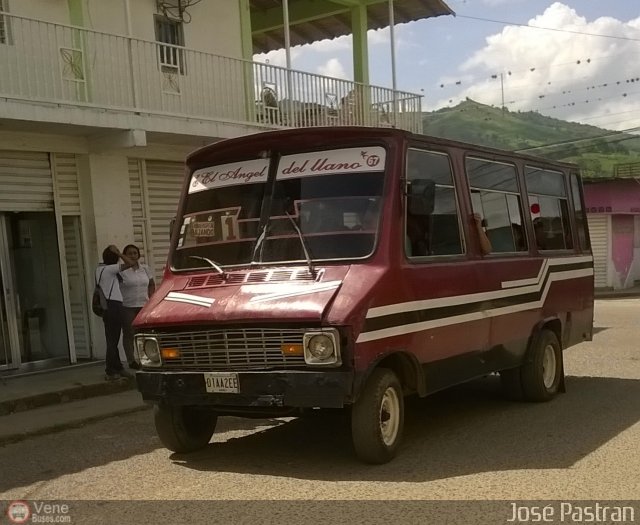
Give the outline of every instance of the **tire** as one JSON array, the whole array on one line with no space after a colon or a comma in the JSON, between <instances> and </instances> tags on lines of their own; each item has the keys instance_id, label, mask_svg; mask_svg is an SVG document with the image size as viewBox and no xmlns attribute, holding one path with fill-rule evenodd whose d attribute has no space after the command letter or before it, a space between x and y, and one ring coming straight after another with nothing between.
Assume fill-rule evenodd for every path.
<instances>
[{"instance_id":1,"label":"tire","mask_svg":"<svg viewBox=\"0 0 640 525\"><path fill-rule=\"evenodd\" d=\"M154 410L154 420L158 436L165 447L174 452L181 453L187 453L197 451L207 446L214 432L217 421L217 415L208 410L197 407L181 406L155 405Z\"/></svg>"},{"instance_id":2,"label":"tire","mask_svg":"<svg viewBox=\"0 0 640 525\"><path fill-rule=\"evenodd\" d=\"M501 379L504 390L508 397L512 399L534 402L545 402L554 398L559 391L564 375L562 355L560 344L555 333L547 329L543 329L534 340L525 358L525 362L519 367L501 372Z\"/></svg>"},{"instance_id":3,"label":"tire","mask_svg":"<svg viewBox=\"0 0 640 525\"><path fill-rule=\"evenodd\" d=\"M402 436L404 421L404 401L402 388L396 374L388 369L380 368L373 371L361 394L352 407L351 416L351 431L354 448L359 459L367 463L376 464L386 463L395 457Z\"/></svg>"}]
</instances>

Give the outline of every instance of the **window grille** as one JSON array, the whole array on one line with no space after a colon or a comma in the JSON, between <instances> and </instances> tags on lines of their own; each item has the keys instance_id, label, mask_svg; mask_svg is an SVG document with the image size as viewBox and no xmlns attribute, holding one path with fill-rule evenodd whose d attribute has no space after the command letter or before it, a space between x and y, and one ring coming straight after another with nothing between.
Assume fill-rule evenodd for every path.
<instances>
[{"instance_id":1,"label":"window grille","mask_svg":"<svg viewBox=\"0 0 640 525\"><path fill-rule=\"evenodd\" d=\"M155 15L155 22L156 41L161 44L158 47L158 56L160 68L164 73L185 75L185 69L184 50L177 48L185 46L182 22L158 15Z\"/></svg>"},{"instance_id":2,"label":"window grille","mask_svg":"<svg viewBox=\"0 0 640 525\"><path fill-rule=\"evenodd\" d=\"M10 32L9 19L4 13L8 12L8 5L7 0L0 0L0 44L10 44Z\"/></svg>"}]
</instances>

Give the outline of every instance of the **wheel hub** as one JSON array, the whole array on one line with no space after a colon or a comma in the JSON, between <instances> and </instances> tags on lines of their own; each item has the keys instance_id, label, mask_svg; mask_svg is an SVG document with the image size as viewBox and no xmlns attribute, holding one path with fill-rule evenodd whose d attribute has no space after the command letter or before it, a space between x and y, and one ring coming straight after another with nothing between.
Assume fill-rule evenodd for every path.
<instances>
[{"instance_id":1,"label":"wheel hub","mask_svg":"<svg viewBox=\"0 0 640 525\"><path fill-rule=\"evenodd\" d=\"M383 396L380 408L379 418L381 435L384 442L387 446L391 446L396 441L398 433L400 417L400 403L396 391L392 388L387 388Z\"/></svg>"},{"instance_id":2,"label":"wheel hub","mask_svg":"<svg viewBox=\"0 0 640 525\"><path fill-rule=\"evenodd\" d=\"M544 385L547 389L552 388L557 374L557 368L558 364L554 347L550 343L545 347L542 362L543 373L542 373Z\"/></svg>"}]
</instances>

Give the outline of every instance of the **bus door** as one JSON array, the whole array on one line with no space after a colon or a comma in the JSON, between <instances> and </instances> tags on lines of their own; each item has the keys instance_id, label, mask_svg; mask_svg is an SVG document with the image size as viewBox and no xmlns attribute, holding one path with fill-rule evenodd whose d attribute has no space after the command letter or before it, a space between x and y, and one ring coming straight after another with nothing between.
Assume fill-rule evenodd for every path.
<instances>
[{"instance_id":1,"label":"bus door","mask_svg":"<svg viewBox=\"0 0 640 525\"><path fill-rule=\"evenodd\" d=\"M484 315L484 298L479 295L482 276L478 270L476 261L468 260L467 247L464 239L463 218L454 180L451 159L447 153L412 147L408 150L404 228L404 248L405 252L404 281L411 311L416 322L410 329L418 335L413 341L412 349L422 363L432 363L436 368L443 367L449 373L433 374L429 388L439 379L446 380L447 376L460 374L474 376L481 353L489 347L490 320ZM414 195L425 195L426 206L414 201Z\"/></svg>"}]
</instances>

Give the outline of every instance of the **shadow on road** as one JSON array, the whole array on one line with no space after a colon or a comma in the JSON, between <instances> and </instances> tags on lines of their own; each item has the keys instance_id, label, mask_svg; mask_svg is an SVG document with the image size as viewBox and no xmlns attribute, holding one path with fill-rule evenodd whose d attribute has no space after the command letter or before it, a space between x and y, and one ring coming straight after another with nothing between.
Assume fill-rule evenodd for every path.
<instances>
[{"instance_id":1,"label":"shadow on road","mask_svg":"<svg viewBox=\"0 0 640 525\"><path fill-rule=\"evenodd\" d=\"M557 469L568 468L640 420L640 380L595 377L567 377L567 393L549 403L533 404L507 402L500 397L497 377L492 376L422 399L415 399L408 402L403 444L397 458L387 465L372 466L359 463L353 454L348 427L340 417L323 417L299 419L262 429L263 424L274 425L274 421L266 422L246 421L247 426L258 427L258 431L250 435L210 444L205 450L191 455L171 455L173 463L195 470L258 474L314 480L420 482L493 471L521 469Z\"/></svg>"},{"instance_id":2,"label":"shadow on road","mask_svg":"<svg viewBox=\"0 0 640 525\"><path fill-rule=\"evenodd\" d=\"M114 462L131 460L149 454L158 449L162 449L164 454L169 455L157 436L153 422L152 410L112 417L84 426L34 437L0 447L0 493L21 487L102 466ZM224 418L219 426L221 431L252 430L256 428L256 420L234 418ZM260 428L283 424L280 419L260 420Z\"/></svg>"},{"instance_id":3,"label":"shadow on road","mask_svg":"<svg viewBox=\"0 0 640 525\"><path fill-rule=\"evenodd\" d=\"M33 437L0 447L0 493L19 487L49 480L113 462L129 459L142 454L148 453L162 446L156 437L150 410L105 419L85 426ZM125 424L126 432L121 431Z\"/></svg>"}]
</instances>

